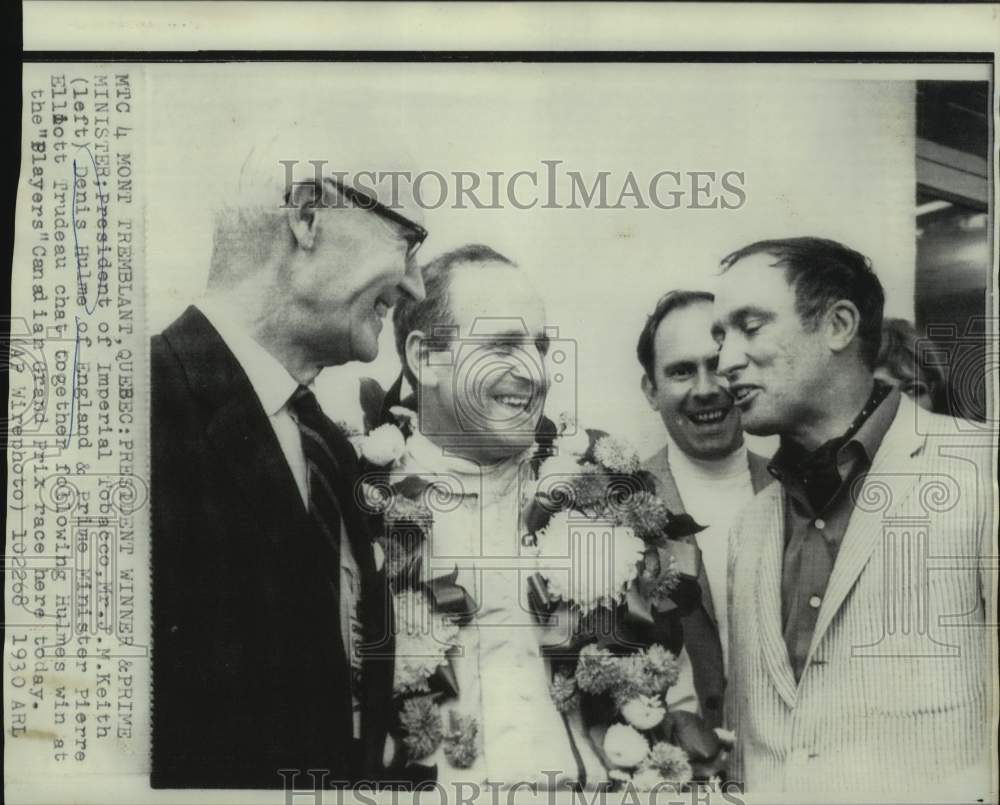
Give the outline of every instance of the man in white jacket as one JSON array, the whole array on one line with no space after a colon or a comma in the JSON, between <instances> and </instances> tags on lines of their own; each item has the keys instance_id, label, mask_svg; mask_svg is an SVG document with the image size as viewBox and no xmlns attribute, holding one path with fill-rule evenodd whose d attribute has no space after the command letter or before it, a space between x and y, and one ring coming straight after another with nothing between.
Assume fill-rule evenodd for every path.
<instances>
[{"instance_id":1,"label":"man in white jacket","mask_svg":"<svg viewBox=\"0 0 1000 805\"><path fill-rule=\"evenodd\" d=\"M716 299L716 337L722 342L718 368L728 379L746 431L757 435L778 434L782 443L770 466L778 481L753 499L730 534L730 678L727 693L727 722L737 732L734 775L752 793L781 791L802 795L847 798L906 795L961 778L964 789L936 790L934 797L988 798L991 784L987 757L994 706L994 630L986 628L986 602L990 600L993 575L984 571L982 557L991 554L994 453L988 431L925 412L872 376L880 335L884 292L866 257L837 243L812 237L755 243L726 257Z\"/></svg>"},{"instance_id":2,"label":"man in white jacket","mask_svg":"<svg viewBox=\"0 0 1000 805\"><path fill-rule=\"evenodd\" d=\"M485 245L467 245L446 253L425 266L426 299L402 304L394 314L395 337L405 376L416 396L401 403L414 406L414 429L392 474L397 478L413 477L435 485L432 537L420 548L423 581L451 576L476 602L473 617L458 630L458 650L451 659L458 693L441 701L446 725L452 715L476 723L474 759L459 764L441 747L431 756L409 758L425 766L436 766L436 781L442 785L495 782L557 788L569 785L596 785L606 780L602 763L589 744L578 716L563 718L550 695L551 669L542 649L546 628L537 622L528 603L526 579L538 569L532 552L521 543L521 493L532 473L531 460L548 388L544 362L549 343L544 304L522 270L507 258Z\"/></svg>"}]
</instances>

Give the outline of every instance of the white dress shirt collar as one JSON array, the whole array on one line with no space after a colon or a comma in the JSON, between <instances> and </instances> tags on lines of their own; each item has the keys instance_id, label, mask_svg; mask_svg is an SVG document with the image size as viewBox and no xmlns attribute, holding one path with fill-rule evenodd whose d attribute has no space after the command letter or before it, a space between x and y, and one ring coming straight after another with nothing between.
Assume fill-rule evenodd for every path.
<instances>
[{"instance_id":1,"label":"white dress shirt collar","mask_svg":"<svg viewBox=\"0 0 1000 805\"><path fill-rule=\"evenodd\" d=\"M254 339L247 328L218 301L208 298L198 301L197 306L219 333L245 372L266 414L271 418L284 407L298 387L298 383L290 374L283 364Z\"/></svg>"}]
</instances>

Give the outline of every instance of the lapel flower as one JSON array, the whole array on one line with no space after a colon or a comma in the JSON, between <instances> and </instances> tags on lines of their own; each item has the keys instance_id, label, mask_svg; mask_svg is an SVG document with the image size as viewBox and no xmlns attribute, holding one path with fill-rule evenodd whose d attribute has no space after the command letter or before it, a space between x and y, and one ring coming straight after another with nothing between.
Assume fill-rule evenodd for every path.
<instances>
[{"instance_id":1,"label":"lapel flower","mask_svg":"<svg viewBox=\"0 0 1000 805\"><path fill-rule=\"evenodd\" d=\"M405 450L405 439L402 432L397 426L390 424L384 424L372 430L361 443L361 455L374 465L383 466L391 464L401 458Z\"/></svg>"}]
</instances>

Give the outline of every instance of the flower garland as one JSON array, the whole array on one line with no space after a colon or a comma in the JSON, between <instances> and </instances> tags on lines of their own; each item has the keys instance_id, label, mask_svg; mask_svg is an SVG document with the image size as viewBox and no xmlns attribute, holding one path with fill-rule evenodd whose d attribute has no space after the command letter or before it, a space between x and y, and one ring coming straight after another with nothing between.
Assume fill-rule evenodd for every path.
<instances>
[{"instance_id":1,"label":"flower garland","mask_svg":"<svg viewBox=\"0 0 1000 805\"><path fill-rule=\"evenodd\" d=\"M521 498L526 545L540 567L531 586L536 610L543 615L559 605L571 608L582 620L601 608L652 621L651 609L674 609L683 586L697 588L697 550L673 540L701 530L688 515L674 515L653 492L652 478L640 468L638 453L627 442L600 431L584 430L566 415L560 417L553 440L537 445L532 459L536 478ZM397 653L394 692L399 707L398 724L408 758L417 761L441 750L453 767L466 768L476 762L477 720L452 711L445 725L439 700L458 693L448 655L458 644L460 617L445 610L442 600L455 600L453 579L442 579L450 594L442 597L419 578L420 552L434 516L424 501L427 483L412 475L388 488L378 484L361 484L362 504L384 520L382 547L386 556L386 570L395 590ZM606 699L612 715L601 746L612 780L644 790L663 783L686 785L693 777L688 753L673 743L664 694L678 679L677 657L657 642L631 654L617 655L593 642L585 632L576 636L585 642L570 673L556 672L551 682L551 696L561 713L581 707L581 697ZM415 412L400 406L389 409L395 420L351 439L363 460L384 472L400 468L408 436L416 430ZM566 583L568 576L552 572L553 558L568 556L566 536L599 523L614 529L610 552L599 553L604 560L573 574L574 583Z\"/></svg>"},{"instance_id":2,"label":"flower garland","mask_svg":"<svg viewBox=\"0 0 1000 805\"><path fill-rule=\"evenodd\" d=\"M725 741L691 713L669 713L665 695L680 677L677 656L660 643L614 645L606 628L591 630L587 621L601 609L618 618L653 624L656 612L669 612L698 602L698 549L685 539L702 529L687 515L675 515L654 492L655 482L641 467L637 452L628 443L600 431L582 430L569 417L561 417L551 448L539 463L535 488L526 503L526 544L533 546L540 563L535 593L543 613L561 607L564 614L577 616L573 642L579 653L553 677L550 693L560 712L582 708L586 720L598 728L599 750L615 785L647 792L663 785L679 790L714 774L725 757ZM579 541L597 535L612 538L601 547ZM561 558L569 560L571 573L563 575L554 569Z\"/></svg>"},{"instance_id":3,"label":"flower garland","mask_svg":"<svg viewBox=\"0 0 1000 805\"><path fill-rule=\"evenodd\" d=\"M446 725L440 702L459 694L450 658L459 647L459 630L475 607L463 589L454 583L454 576L425 581L420 574L421 549L434 519L422 496L428 485L413 475L390 487L382 481L384 474L398 468L406 450L406 440L416 429L415 412L399 405L389 410L397 421L376 426L366 435L351 438L360 458L376 470L369 482L361 481L359 502L363 509L381 518L384 526L379 542L385 555L385 569L394 594L396 653L393 690L398 710L398 732L406 751L405 761L422 762L440 750L455 768L470 768L477 756L478 723L476 719L451 711Z\"/></svg>"},{"instance_id":4,"label":"flower garland","mask_svg":"<svg viewBox=\"0 0 1000 805\"><path fill-rule=\"evenodd\" d=\"M718 771L735 739L734 733L720 729L710 731L698 717L688 713L669 714L665 699L666 692L677 682L680 670L677 657L656 643L631 655L617 655L592 643L581 649L573 675L556 674L550 691L558 708L564 712L577 706L580 694L609 699L613 704L614 716L601 741L601 749L609 767L609 778L620 787L645 792L665 786L679 792L697 780L708 780Z\"/></svg>"},{"instance_id":5,"label":"flower garland","mask_svg":"<svg viewBox=\"0 0 1000 805\"><path fill-rule=\"evenodd\" d=\"M641 468L637 451L627 442L600 431L580 429L570 416L560 416L557 435L540 459L534 488L523 502L525 513L525 544L533 548L539 560L542 585L536 585L536 595L543 599L543 609L561 601L572 606L583 617L600 607L611 609L626 602L638 617L650 619L649 608L668 609L685 579L689 582L684 593L697 596L696 583L699 558L695 546L675 541L702 530L687 514L674 515L652 491L656 482ZM600 546L567 543L572 534L591 536L595 522L606 526L603 533L613 535L609 551ZM555 560L560 557L570 559L569 567ZM572 590L565 582L572 579Z\"/></svg>"},{"instance_id":6,"label":"flower garland","mask_svg":"<svg viewBox=\"0 0 1000 805\"><path fill-rule=\"evenodd\" d=\"M436 676L450 674L450 652L458 647L459 626L455 618L433 611L428 594L420 589L405 589L394 594L396 657L394 671L393 694L400 706L399 721L404 745L410 758L419 760L433 754L444 742L446 756L453 756L471 763L475 756L475 725L453 725L451 730L444 729L438 700L439 694L431 692L431 680Z\"/></svg>"},{"instance_id":7,"label":"flower garland","mask_svg":"<svg viewBox=\"0 0 1000 805\"><path fill-rule=\"evenodd\" d=\"M664 699L667 690L676 683L679 673L677 658L661 646L654 644L634 654L620 656L591 643L581 650L572 681L581 692L594 696L608 695L615 704L617 721L607 728L601 747L612 768L611 778L623 783L626 774L640 777L642 791L662 782L682 786L690 782L692 773L687 753L681 748L665 741L663 728L667 720L667 710Z\"/></svg>"}]
</instances>

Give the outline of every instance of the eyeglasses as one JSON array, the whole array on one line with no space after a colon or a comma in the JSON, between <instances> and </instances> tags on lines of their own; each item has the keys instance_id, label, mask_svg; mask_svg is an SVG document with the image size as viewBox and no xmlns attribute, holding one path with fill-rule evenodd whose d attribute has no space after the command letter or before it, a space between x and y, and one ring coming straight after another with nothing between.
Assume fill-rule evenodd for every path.
<instances>
[{"instance_id":1,"label":"eyeglasses","mask_svg":"<svg viewBox=\"0 0 1000 805\"><path fill-rule=\"evenodd\" d=\"M404 237L408 245L406 258L412 258L428 235L428 231L422 226L380 202L375 198L334 177L325 178L345 197L358 208L372 211L381 217L403 227L405 231Z\"/></svg>"}]
</instances>

